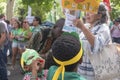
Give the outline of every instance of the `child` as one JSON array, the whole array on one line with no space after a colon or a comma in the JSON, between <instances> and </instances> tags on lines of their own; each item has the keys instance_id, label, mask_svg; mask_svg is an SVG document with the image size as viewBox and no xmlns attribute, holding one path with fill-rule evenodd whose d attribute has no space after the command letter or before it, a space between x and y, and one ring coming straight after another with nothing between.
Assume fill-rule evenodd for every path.
<instances>
[{"instance_id":1,"label":"child","mask_svg":"<svg viewBox=\"0 0 120 80\"><path fill-rule=\"evenodd\" d=\"M23 52L21 60L21 65L22 67L26 72L24 77L23 80L46 80L46 76L47 74L46 73L48 72L42 70L43 66L44 68L44 63L45 63L44 59L42 59L36 51L32 49L26 49L25 52ZM45 74L43 73L45 72Z\"/></svg>"},{"instance_id":2,"label":"child","mask_svg":"<svg viewBox=\"0 0 120 80\"><path fill-rule=\"evenodd\" d=\"M48 72L48 75L47 80L87 80L83 78L83 77L76 73L77 69L77 65L82 62L82 58L83 52L79 39L77 39L76 35L66 34L63 35L56 39L57 40L53 43L52 48L52 52L53 60L55 61L55 65L51 66Z\"/></svg>"}]
</instances>

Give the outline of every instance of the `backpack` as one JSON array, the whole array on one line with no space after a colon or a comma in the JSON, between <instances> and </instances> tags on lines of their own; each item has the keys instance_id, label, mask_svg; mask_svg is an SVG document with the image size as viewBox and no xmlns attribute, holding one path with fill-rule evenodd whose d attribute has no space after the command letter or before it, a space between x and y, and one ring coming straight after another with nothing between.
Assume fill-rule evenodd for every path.
<instances>
[{"instance_id":1,"label":"backpack","mask_svg":"<svg viewBox=\"0 0 120 80\"><path fill-rule=\"evenodd\" d=\"M40 52L44 46L46 41L47 41L49 34L50 34L51 28L40 28L40 29L36 34L32 35L31 39L30 39L28 48L30 48L36 50L38 52Z\"/></svg>"}]
</instances>

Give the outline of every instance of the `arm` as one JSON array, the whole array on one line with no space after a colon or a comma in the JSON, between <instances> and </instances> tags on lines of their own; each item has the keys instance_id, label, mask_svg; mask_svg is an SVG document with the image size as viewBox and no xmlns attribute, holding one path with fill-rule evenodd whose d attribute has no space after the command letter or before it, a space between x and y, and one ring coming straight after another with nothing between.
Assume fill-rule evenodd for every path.
<instances>
[{"instance_id":1,"label":"arm","mask_svg":"<svg viewBox=\"0 0 120 80\"><path fill-rule=\"evenodd\" d=\"M32 32L30 31L26 31L24 34L19 36L20 38L29 39L31 38L32 34Z\"/></svg>"},{"instance_id":2,"label":"arm","mask_svg":"<svg viewBox=\"0 0 120 80\"><path fill-rule=\"evenodd\" d=\"M74 21L76 22L75 25L82 30L82 31L88 40L92 47L94 47L95 36L88 30L90 29L87 29L83 23L79 20Z\"/></svg>"},{"instance_id":3,"label":"arm","mask_svg":"<svg viewBox=\"0 0 120 80\"><path fill-rule=\"evenodd\" d=\"M44 61L45 62L42 58L41 60L39 59L35 60L33 60L32 65L32 75L30 80L35 80L39 77L37 76L38 74L37 73L41 71L42 71L43 67L44 67ZM43 62L39 62L42 61L43 61Z\"/></svg>"},{"instance_id":4,"label":"arm","mask_svg":"<svg viewBox=\"0 0 120 80\"><path fill-rule=\"evenodd\" d=\"M25 36L24 37L24 38L29 39L31 38L32 34L32 32L27 32L29 33Z\"/></svg>"},{"instance_id":5,"label":"arm","mask_svg":"<svg viewBox=\"0 0 120 80\"><path fill-rule=\"evenodd\" d=\"M88 41L90 46L89 46L92 52L96 53L100 48L101 47L104 45L108 44L109 42L110 44L111 39L110 32L108 26L104 24L102 24L98 26L96 26L96 29L92 32L95 32L95 34L94 34L87 29L86 28L83 23L80 23L80 20L78 25L75 25L80 28L83 32L86 38L87 38L87 42Z\"/></svg>"}]
</instances>

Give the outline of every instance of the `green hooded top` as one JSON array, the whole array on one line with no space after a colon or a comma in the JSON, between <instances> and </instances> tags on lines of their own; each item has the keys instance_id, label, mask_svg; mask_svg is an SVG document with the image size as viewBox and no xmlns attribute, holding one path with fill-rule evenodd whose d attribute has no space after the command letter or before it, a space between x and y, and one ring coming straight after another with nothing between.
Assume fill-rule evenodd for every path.
<instances>
[{"instance_id":1,"label":"green hooded top","mask_svg":"<svg viewBox=\"0 0 120 80\"><path fill-rule=\"evenodd\" d=\"M76 72L65 72L64 76L64 80L87 80L85 78L81 76ZM48 72L47 80L52 80L54 74L58 67L56 66L51 66ZM58 80L62 80L62 76L61 73L58 79Z\"/></svg>"}]
</instances>

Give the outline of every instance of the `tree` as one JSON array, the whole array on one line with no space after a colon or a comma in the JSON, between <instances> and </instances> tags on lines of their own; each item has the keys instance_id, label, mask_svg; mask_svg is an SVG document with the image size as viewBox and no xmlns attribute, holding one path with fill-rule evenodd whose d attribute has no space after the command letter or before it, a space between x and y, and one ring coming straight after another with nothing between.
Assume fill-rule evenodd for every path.
<instances>
[{"instance_id":1,"label":"tree","mask_svg":"<svg viewBox=\"0 0 120 80\"><path fill-rule=\"evenodd\" d=\"M30 5L32 9L32 14L35 16L40 16L42 20L45 20L46 18L46 14L51 11L52 7L53 9L54 0L48 0L50 1L46 0L22 0L23 3L26 7L26 9L28 5Z\"/></svg>"},{"instance_id":2,"label":"tree","mask_svg":"<svg viewBox=\"0 0 120 80\"><path fill-rule=\"evenodd\" d=\"M6 16L9 21L13 16L13 8L15 0L7 0L7 4L6 11Z\"/></svg>"},{"instance_id":3,"label":"tree","mask_svg":"<svg viewBox=\"0 0 120 80\"><path fill-rule=\"evenodd\" d=\"M5 12L6 6L6 0L0 0L0 12L1 14L5 14L6 10Z\"/></svg>"},{"instance_id":4,"label":"tree","mask_svg":"<svg viewBox=\"0 0 120 80\"><path fill-rule=\"evenodd\" d=\"M112 9L111 14L111 19L114 19L120 17L120 0L111 0L111 5Z\"/></svg>"}]
</instances>

